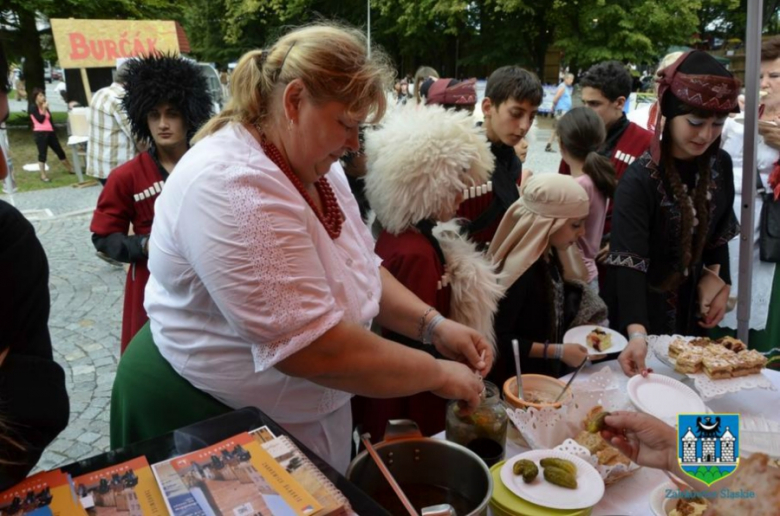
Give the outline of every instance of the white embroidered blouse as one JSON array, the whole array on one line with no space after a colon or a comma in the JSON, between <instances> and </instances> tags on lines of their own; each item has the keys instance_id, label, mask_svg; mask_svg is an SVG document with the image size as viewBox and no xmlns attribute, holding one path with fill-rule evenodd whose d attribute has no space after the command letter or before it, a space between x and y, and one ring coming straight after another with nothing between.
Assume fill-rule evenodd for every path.
<instances>
[{"instance_id":1,"label":"white embroidered blouse","mask_svg":"<svg viewBox=\"0 0 780 516\"><path fill-rule=\"evenodd\" d=\"M155 220L149 246L151 276L144 298L155 342L174 369L195 386L233 407L256 406L282 424L313 424L347 404L352 394L332 390L302 379L289 377L274 369L275 364L307 346L342 320L368 326L378 312L381 293L380 260L373 251L373 241L361 218L342 168L337 161L327 175L346 218L339 238L332 240L310 207L286 176L265 156L259 143L239 124L231 124L191 148L175 168L157 202Z\"/></svg>"}]
</instances>

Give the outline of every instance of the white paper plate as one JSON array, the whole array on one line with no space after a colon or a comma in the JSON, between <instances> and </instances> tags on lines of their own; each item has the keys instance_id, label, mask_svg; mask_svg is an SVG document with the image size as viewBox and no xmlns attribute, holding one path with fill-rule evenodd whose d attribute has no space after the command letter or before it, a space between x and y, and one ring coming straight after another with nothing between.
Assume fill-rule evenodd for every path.
<instances>
[{"instance_id":1,"label":"white paper plate","mask_svg":"<svg viewBox=\"0 0 780 516\"><path fill-rule=\"evenodd\" d=\"M579 457L555 450L531 450L508 459L503 466L500 473L500 477L505 486L516 495L525 500L543 507L555 509L577 509L595 506L604 495L605 486L602 478L594 467ZM569 489L552 484L544 479L543 469L538 463L545 458L559 458L571 461L577 468L577 489ZM537 464L539 471L537 478L530 484L526 484L521 476L514 475L513 470L514 463L522 459L531 460Z\"/></svg>"},{"instance_id":2,"label":"white paper plate","mask_svg":"<svg viewBox=\"0 0 780 516\"><path fill-rule=\"evenodd\" d=\"M629 344L623 335L609 328L595 325L584 325L569 329L564 336L563 342L581 344L588 348L589 355L602 355L622 351ZM612 339L612 346L605 351L598 351L591 347L587 342L587 335L595 329L599 329L611 335Z\"/></svg>"},{"instance_id":3,"label":"white paper plate","mask_svg":"<svg viewBox=\"0 0 780 516\"><path fill-rule=\"evenodd\" d=\"M669 516L666 507L669 500L674 500L666 497L667 490L678 490L674 483L667 481L653 490L649 497L650 507L654 516Z\"/></svg>"},{"instance_id":4,"label":"white paper plate","mask_svg":"<svg viewBox=\"0 0 780 516\"><path fill-rule=\"evenodd\" d=\"M629 379L627 392L630 400L640 411L654 416L666 422L671 426L676 426L678 414L701 413L706 413L708 409L696 392L679 381L663 375L653 373L649 373L646 378L641 375L636 375Z\"/></svg>"}]
</instances>

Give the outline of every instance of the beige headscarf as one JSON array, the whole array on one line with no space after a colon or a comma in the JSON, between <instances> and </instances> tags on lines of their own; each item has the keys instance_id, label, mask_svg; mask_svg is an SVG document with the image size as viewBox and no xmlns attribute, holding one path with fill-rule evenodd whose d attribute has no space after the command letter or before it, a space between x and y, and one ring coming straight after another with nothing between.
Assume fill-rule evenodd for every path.
<instances>
[{"instance_id":1,"label":"beige headscarf","mask_svg":"<svg viewBox=\"0 0 780 516\"><path fill-rule=\"evenodd\" d=\"M524 188L521 198L512 205L504 216L490 245L488 252L503 274L502 286L509 287L537 261L549 246L549 238L570 219L585 218L589 211L589 199L587 193L577 181L569 176L551 173L535 175L530 178ZM567 279L577 278L583 273L584 265L576 247L572 245L566 253L559 253Z\"/></svg>"}]
</instances>

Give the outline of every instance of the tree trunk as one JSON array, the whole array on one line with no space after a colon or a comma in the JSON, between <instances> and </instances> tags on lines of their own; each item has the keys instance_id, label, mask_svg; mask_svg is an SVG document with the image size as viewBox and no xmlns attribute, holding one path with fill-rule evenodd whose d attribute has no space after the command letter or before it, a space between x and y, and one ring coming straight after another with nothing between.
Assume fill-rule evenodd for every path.
<instances>
[{"instance_id":1,"label":"tree trunk","mask_svg":"<svg viewBox=\"0 0 780 516\"><path fill-rule=\"evenodd\" d=\"M21 8L17 13L19 21L20 28L19 28L17 44L21 54L25 58L23 69L28 100L34 102L32 95L33 88L42 88L45 92L45 86L42 54L40 36L36 24L35 13Z\"/></svg>"}]
</instances>

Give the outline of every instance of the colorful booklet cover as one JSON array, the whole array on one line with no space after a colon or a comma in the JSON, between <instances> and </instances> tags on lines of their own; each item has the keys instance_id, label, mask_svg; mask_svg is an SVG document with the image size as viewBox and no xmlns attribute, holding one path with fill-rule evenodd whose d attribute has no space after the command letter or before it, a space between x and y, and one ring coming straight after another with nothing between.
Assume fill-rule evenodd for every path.
<instances>
[{"instance_id":1,"label":"colorful booklet cover","mask_svg":"<svg viewBox=\"0 0 780 516\"><path fill-rule=\"evenodd\" d=\"M112 516L116 515L133 516L164 516L168 514L162 495L149 465L145 457L139 457L132 460L97 471L82 475L73 479L76 493L89 516Z\"/></svg>"},{"instance_id":2,"label":"colorful booklet cover","mask_svg":"<svg viewBox=\"0 0 780 516\"><path fill-rule=\"evenodd\" d=\"M73 489L68 475L59 470L44 472L29 477L12 488L0 493L0 516L19 516L23 515L42 516L87 516L85 512L74 495Z\"/></svg>"},{"instance_id":3,"label":"colorful booklet cover","mask_svg":"<svg viewBox=\"0 0 780 516\"><path fill-rule=\"evenodd\" d=\"M351 509L349 502L338 489L309 459L287 436L280 436L262 443L262 447L308 492L323 506L323 510L315 516L337 516L351 513ZM260 439L258 434L251 432L255 439Z\"/></svg>"},{"instance_id":4,"label":"colorful booklet cover","mask_svg":"<svg viewBox=\"0 0 780 516\"><path fill-rule=\"evenodd\" d=\"M322 509L320 503L310 494L261 447L260 443L247 433L243 433L204 449L157 464L153 468L170 513L175 516L217 516L221 515L242 516L312 516Z\"/></svg>"}]
</instances>

